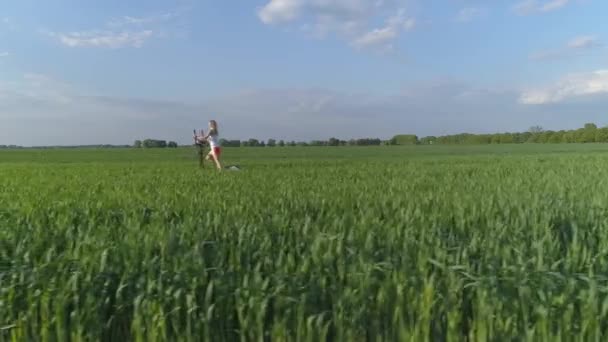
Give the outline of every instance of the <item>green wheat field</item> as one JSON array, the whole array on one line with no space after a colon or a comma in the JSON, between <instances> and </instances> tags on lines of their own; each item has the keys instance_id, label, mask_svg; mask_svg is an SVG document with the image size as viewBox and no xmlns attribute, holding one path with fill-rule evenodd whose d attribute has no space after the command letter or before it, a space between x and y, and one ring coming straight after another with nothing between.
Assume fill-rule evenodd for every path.
<instances>
[{"instance_id":1,"label":"green wheat field","mask_svg":"<svg viewBox=\"0 0 608 342\"><path fill-rule=\"evenodd\" d=\"M195 148L156 150L0 150L0 341L570 341L605 341L608 335L608 145L515 145L483 146L227 148L224 163L241 165L241 171L218 173L210 167L198 169Z\"/></svg>"}]
</instances>

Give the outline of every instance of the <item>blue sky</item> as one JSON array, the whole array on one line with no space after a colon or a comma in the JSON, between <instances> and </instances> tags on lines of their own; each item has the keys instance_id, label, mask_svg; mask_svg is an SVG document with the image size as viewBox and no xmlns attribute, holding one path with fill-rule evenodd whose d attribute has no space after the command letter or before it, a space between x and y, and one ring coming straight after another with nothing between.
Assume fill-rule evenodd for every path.
<instances>
[{"instance_id":1,"label":"blue sky","mask_svg":"<svg viewBox=\"0 0 608 342\"><path fill-rule=\"evenodd\" d=\"M166 0L62 0L48 1L20 0L3 4L0 13L0 144L42 145L59 144L129 143L138 138L153 137L189 142L189 132L212 118L219 121L225 138L295 139L302 140L336 137L387 137L399 133L414 133L421 136L466 132L521 131L538 124L548 129L576 128L589 121L608 126L608 116L603 116L608 100L608 27L604 20L608 2L597 0L281 0L224 1Z\"/></svg>"}]
</instances>

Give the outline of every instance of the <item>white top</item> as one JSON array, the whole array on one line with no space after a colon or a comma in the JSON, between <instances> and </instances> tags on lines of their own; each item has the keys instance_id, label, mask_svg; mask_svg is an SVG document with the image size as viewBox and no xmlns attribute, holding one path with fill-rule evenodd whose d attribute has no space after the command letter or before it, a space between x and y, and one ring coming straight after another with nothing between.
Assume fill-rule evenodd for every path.
<instances>
[{"instance_id":1,"label":"white top","mask_svg":"<svg viewBox=\"0 0 608 342\"><path fill-rule=\"evenodd\" d=\"M216 134L212 134L214 135L209 135L207 140L208 140L209 143L211 148L218 147L220 147L219 138L220 137Z\"/></svg>"}]
</instances>

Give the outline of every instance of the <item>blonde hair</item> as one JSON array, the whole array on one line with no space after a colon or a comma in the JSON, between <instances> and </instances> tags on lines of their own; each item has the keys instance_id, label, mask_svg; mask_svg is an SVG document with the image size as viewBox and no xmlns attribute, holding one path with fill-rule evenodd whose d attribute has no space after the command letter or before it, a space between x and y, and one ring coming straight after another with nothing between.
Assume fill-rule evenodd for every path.
<instances>
[{"instance_id":1,"label":"blonde hair","mask_svg":"<svg viewBox=\"0 0 608 342\"><path fill-rule=\"evenodd\" d=\"M219 133L219 131L217 123L215 120L210 120L209 122L210 130L210 134L213 134L218 135Z\"/></svg>"}]
</instances>

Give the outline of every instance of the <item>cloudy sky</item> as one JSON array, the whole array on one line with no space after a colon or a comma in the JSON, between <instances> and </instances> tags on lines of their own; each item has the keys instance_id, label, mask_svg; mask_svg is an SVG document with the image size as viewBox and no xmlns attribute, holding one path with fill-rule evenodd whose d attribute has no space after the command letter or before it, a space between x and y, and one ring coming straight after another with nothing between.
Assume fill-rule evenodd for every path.
<instances>
[{"instance_id":1,"label":"cloudy sky","mask_svg":"<svg viewBox=\"0 0 608 342\"><path fill-rule=\"evenodd\" d=\"M237 1L213 0L18 0L0 4L0 144L41 145L62 144L131 143L134 139L152 137L189 142L191 129L203 127L208 119L218 119L225 138L296 139L386 137L399 133L414 133L421 136L466 132L522 131L535 124L550 129L576 128L589 121L608 126L608 27L605 23L608 0L259 0Z\"/></svg>"}]
</instances>

